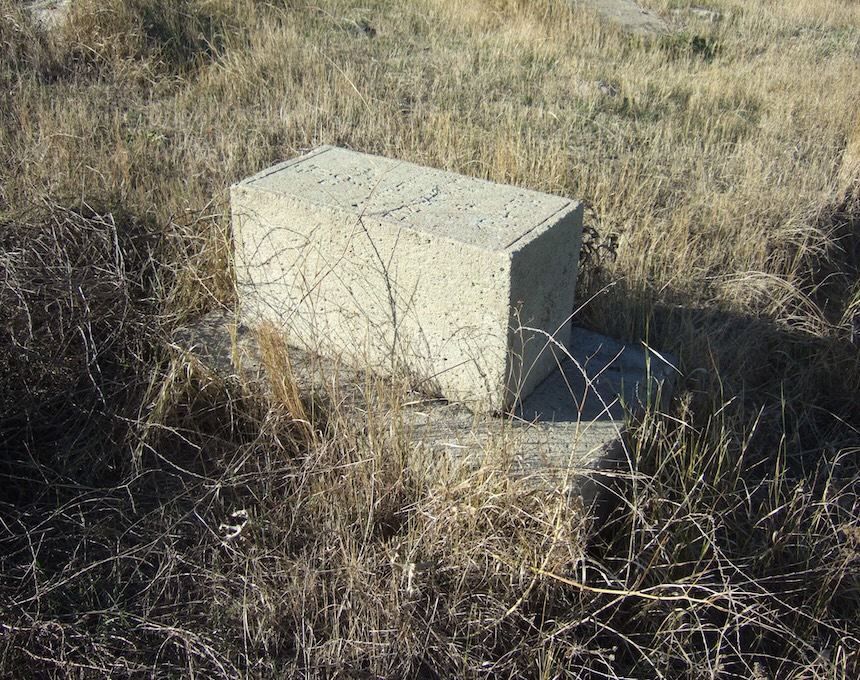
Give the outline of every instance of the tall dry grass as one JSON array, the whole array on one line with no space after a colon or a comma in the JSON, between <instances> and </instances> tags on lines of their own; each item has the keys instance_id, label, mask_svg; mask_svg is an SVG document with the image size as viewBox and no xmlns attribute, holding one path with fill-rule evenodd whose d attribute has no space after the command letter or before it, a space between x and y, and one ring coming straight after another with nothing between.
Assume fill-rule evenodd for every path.
<instances>
[{"instance_id":1,"label":"tall dry grass","mask_svg":"<svg viewBox=\"0 0 860 680\"><path fill-rule=\"evenodd\" d=\"M850 1L706 2L718 21L690 11L691 2L649 0L677 29L667 37L633 37L562 0L252 1L77 0L66 22L47 30L34 24L20 2L0 1L0 213L4 308L0 432L0 669L9 677L175 676L250 677L855 677L860 669L860 524L858 518L860 271L858 235L860 7ZM232 301L226 187L248 174L324 142L585 199L590 245L580 284L580 323L677 354L685 373L672 409L632 423L631 468L623 501L604 527L590 527L570 499L481 470L434 480L410 464L408 437L386 426L382 413L404 399L394 386L368 385L380 410L346 418L339 394L298 395L284 354L271 337L265 355L278 381L266 393L241 377L220 378L170 344L174 326Z\"/></svg>"}]
</instances>

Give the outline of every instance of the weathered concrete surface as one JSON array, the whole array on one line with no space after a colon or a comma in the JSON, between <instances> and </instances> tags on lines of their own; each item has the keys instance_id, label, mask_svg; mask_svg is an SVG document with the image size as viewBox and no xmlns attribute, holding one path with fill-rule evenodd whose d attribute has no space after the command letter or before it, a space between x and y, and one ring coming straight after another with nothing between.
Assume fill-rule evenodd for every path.
<instances>
[{"instance_id":1,"label":"weathered concrete surface","mask_svg":"<svg viewBox=\"0 0 860 680\"><path fill-rule=\"evenodd\" d=\"M643 35L664 35L670 33L670 28L660 15L643 7L632 0L570 0L576 5L581 5L595 12L604 20L618 25L626 30Z\"/></svg>"},{"instance_id":2,"label":"weathered concrete surface","mask_svg":"<svg viewBox=\"0 0 860 680\"><path fill-rule=\"evenodd\" d=\"M23 3L24 8L29 11L34 22L37 27L43 29L49 29L61 26L66 20L68 15L70 4L70 0L33 0L35 1Z\"/></svg>"},{"instance_id":3,"label":"weathered concrete surface","mask_svg":"<svg viewBox=\"0 0 860 680\"><path fill-rule=\"evenodd\" d=\"M582 205L577 201L342 149L326 146L247 178L231 188L237 282L244 320L252 324L267 320L288 333L288 342L307 350L341 358L359 367L411 375L415 382L450 399L484 410L501 411L527 396L557 365L555 341L563 345L568 341L581 238Z\"/></svg>"},{"instance_id":4,"label":"weathered concrete surface","mask_svg":"<svg viewBox=\"0 0 860 680\"><path fill-rule=\"evenodd\" d=\"M538 386L514 416L496 417L470 411L461 405L414 395L409 404L375 415L389 420L389 426L410 440L412 463L430 471L444 467L488 468L533 481L537 487L560 488L580 497L587 508L607 498L612 478L628 470L629 454L624 434L626 417L670 396L677 371L672 359L635 345L622 343L597 333L574 327L561 367ZM236 315L215 313L176 335L176 346L201 360L222 376L242 374L245 380L262 377L263 369L253 331L237 323ZM294 377L302 393L335 393L338 408L361 419L370 407L385 411L386 405L368 405L368 396L359 387L368 383L361 372L291 348L290 359Z\"/></svg>"}]
</instances>

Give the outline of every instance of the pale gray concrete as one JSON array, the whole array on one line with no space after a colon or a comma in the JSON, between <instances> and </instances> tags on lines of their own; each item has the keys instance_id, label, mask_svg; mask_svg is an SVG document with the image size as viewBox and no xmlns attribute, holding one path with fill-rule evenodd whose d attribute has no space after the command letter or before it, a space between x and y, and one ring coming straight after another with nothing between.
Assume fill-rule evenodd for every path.
<instances>
[{"instance_id":1,"label":"pale gray concrete","mask_svg":"<svg viewBox=\"0 0 860 680\"><path fill-rule=\"evenodd\" d=\"M558 346L568 344L581 238L582 205L578 201L485 181L394 160L326 146L268 169L231 187L237 285L244 319L251 325L267 320L283 330L291 344L313 352L344 359L355 366L396 374L408 374L419 387L482 411L502 411L526 397L557 365Z\"/></svg>"},{"instance_id":2,"label":"pale gray concrete","mask_svg":"<svg viewBox=\"0 0 860 680\"><path fill-rule=\"evenodd\" d=\"M630 32L645 35L665 35L670 33L670 27L660 15L644 7L633 0L570 0L575 5L581 5L597 13L600 18L608 22L613 23Z\"/></svg>"},{"instance_id":3,"label":"pale gray concrete","mask_svg":"<svg viewBox=\"0 0 860 680\"><path fill-rule=\"evenodd\" d=\"M23 3L24 8L30 12L30 16L37 27L45 30L60 27L66 22L69 10L70 0L33 0L35 1Z\"/></svg>"}]
</instances>

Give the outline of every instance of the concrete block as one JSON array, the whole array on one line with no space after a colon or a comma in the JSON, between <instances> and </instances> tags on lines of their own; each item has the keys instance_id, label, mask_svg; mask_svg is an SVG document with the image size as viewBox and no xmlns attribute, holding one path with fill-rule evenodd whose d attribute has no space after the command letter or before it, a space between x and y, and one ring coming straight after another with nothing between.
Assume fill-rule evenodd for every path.
<instances>
[{"instance_id":1,"label":"concrete block","mask_svg":"<svg viewBox=\"0 0 860 680\"><path fill-rule=\"evenodd\" d=\"M231 187L236 277L243 319L253 324L266 320L283 329L290 344L328 356L338 356L355 365L386 371L408 371L418 383L455 401L490 410L504 410L523 400L557 365L551 336L562 346L568 343L581 239L582 205L577 201L324 145L305 155L274 166Z\"/></svg>"}]
</instances>

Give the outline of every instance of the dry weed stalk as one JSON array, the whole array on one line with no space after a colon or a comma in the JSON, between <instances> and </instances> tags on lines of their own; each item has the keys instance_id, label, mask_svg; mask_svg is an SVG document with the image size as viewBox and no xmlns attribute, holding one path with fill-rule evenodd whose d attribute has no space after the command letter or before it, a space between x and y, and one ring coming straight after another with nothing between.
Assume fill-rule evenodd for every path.
<instances>
[{"instance_id":1,"label":"dry weed stalk","mask_svg":"<svg viewBox=\"0 0 860 680\"><path fill-rule=\"evenodd\" d=\"M677 36L654 40L628 36L564 0L417 0L413 2L80 0L57 32L34 26L21 2L0 2L0 302L3 312L0 366L0 674L13 676L402 677L857 677L860 615L858 336L860 320L857 147L860 38L858 3L797 0L773 3L712 2L720 20L671 13L693 3L645 2L680 24ZM265 353L275 379L269 397L239 377L220 378L169 345L171 327L231 298L225 192L231 182L319 143L333 143L586 200L598 248L581 285L582 318L600 330L676 353L687 375L671 413L648 412L634 429L628 492L610 522L594 531L563 494L541 494L487 470L456 472L436 483L410 462L407 439L385 416L408 398L389 384L360 384L373 408L349 413L336 389L315 402L299 391L287 356L271 337Z\"/></svg>"}]
</instances>

